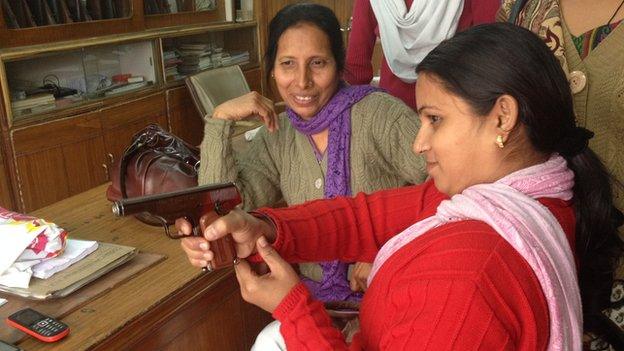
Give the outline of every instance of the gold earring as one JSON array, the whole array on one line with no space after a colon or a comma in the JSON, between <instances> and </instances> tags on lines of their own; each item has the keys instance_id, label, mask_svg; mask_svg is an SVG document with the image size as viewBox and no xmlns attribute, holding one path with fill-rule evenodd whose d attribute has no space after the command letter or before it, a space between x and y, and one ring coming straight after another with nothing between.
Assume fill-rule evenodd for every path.
<instances>
[{"instance_id":1,"label":"gold earring","mask_svg":"<svg viewBox=\"0 0 624 351\"><path fill-rule=\"evenodd\" d=\"M496 143L498 147L502 149L505 145L504 144L503 137L502 135L498 135L496 138Z\"/></svg>"}]
</instances>

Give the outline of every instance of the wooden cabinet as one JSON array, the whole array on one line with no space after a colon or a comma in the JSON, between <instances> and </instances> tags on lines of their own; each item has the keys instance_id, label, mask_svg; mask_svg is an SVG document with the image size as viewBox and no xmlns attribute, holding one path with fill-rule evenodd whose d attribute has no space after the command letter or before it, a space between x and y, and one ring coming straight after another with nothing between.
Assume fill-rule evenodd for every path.
<instances>
[{"instance_id":1,"label":"wooden cabinet","mask_svg":"<svg viewBox=\"0 0 624 351\"><path fill-rule=\"evenodd\" d=\"M11 23L11 14L7 13L11 5L19 4L23 5L36 3L23 1L8 1L1 8L0 23L0 47L10 47L37 44L48 43L55 41L75 40L75 39L106 35L111 35L144 29L144 22L142 16L142 0L116 0L115 3L125 8L122 12L114 16L118 18L110 18L103 21L93 20L90 16L87 22L84 17L80 20L70 18L78 14L74 11L65 9L66 12L72 12L69 19L60 19L59 24L45 25L31 21L26 28L22 22L16 28L15 23ZM60 0L54 3L67 5L68 1ZM83 4L83 2L72 2L76 4ZM25 13L22 17L28 17Z\"/></svg>"},{"instance_id":2,"label":"wooden cabinet","mask_svg":"<svg viewBox=\"0 0 624 351\"><path fill-rule=\"evenodd\" d=\"M127 102L107 108L102 109L101 114L104 139L107 151L107 157L110 164L122 156L124 151L130 143L134 135L148 125L154 123L159 125L165 129L169 129L167 121L167 109L164 91L159 93Z\"/></svg>"},{"instance_id":3,"label":"wooden cabinet","mask_svg":"<svg viewBox=\"0 0 624 351\"><path fill-rule=\"evenodd\" d=\"M186 85L167 90L167 111L170 123L172 133L183 139L192 145L199 146L202 140L203 134L203 116L201 116L195 106Z\"/></svg>"},{"instance_id":4,"label":"wooden cabinet","mask_svg":"<svg viewBox=\"0 0 624 351\"><path fill-rule=\"evenodd\" d=\"M1 207L13 210L15 208L13 202L12 189L11 189L8 169L5 163L6 159L4 155L4 150L2 137L0 135L0 207Z\"/></svg>"},{"instance_id":5,"label":"wooden cabinet","mask_svg":"<svg viewBox=\"0 0 624 351\"><path fill-rule=\"evenodd\" d=\"M19 206L25 211L30 211L92 188L107 181L107 170L101 166L106 163L106 154L99 111L85 114L75 118L70 118L23 128L18 128L11 131L11 140L13 144L16 167L16 177L21 196Z\"/></svg>"},{"instance_id":6,"label":"wooden cabinet","mask_svg":"<svg viewBox=\"0 0 624 351\"><path fill-rule=\"evenodd\" d=\"M184 84L185 75L223 65L240 64L252 89L262 92L258 23L254 20L237 23L226 17L225 0L215 0L216 7L207 6L199 0L190 0L174 13L143 13L151 0L111 0L117 2L127 1L133 6L128 16L101 21L84 21L24 28L11 28L5 20L6 14L0 6L0 117L0 134L4 139L4 154L0 151L0 201L26 213L106 182L110 179L111 167L130 143L132 136L149 124L155 123L197 146L203 137L203 119L198 114ZM75 92L57 96L58 90L39 92L49 83ZM183 55L195 55L202 59L196 67ZM124 82L124 75L140 79L138 83ZM63 35L65 39L73 41L60 42ZM199 46L205 51L195 52ZM66 31L77 31L69 36Z\"/></svg>"},{"instance_id":7,"label":"wooden cabinet","mask_svg":"<svg viewBox=\"0 0 624 351\"><path fill-rule=\"evenodd\" d=\"M256 91L262 93L263 89L262 88L263 81L262 70L259 68L254 69L248 70L243 72L246 80L248 84L251 91Z\"/></svg>"},{"instance_id":8,"label":"wooden cabinet","mask_svg":"<svg viewBox=\"0 0 624 351\"><path fill-rule=\"evenodd\" d=\"M156 123L167 128L165 93L161 92L156 94L74 117L64 119L13 130L11 134L17 168L17 178L21 196L21 204L24 211L30 211L92 188L109 180L110 166L123 152L130 142L133 135L151 123Z\"/></svg>"}]
</instances>

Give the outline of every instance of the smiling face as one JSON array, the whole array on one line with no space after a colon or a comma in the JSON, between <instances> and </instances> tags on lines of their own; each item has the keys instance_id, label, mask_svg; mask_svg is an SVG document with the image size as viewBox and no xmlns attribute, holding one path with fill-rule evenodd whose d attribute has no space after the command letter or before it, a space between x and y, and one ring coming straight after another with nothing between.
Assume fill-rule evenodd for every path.
<instances>
[{"instance_id":1,"label":"smiling face","mask_svg":"<svg viewBox=\"0 0 624 351\"><path fill-rule=\"evenodd\" d=\"M450 196L460 193L468 187L476 184L493 182L501 176L501 151L497 149L495 142L496 136L496 126L492 126L490 116L476 116L468 104L463 100L447 91L436 77L426 73L421 73L416 84L416 98L421 127L414 144L414 152L422 153L427 163L427 171L440 191Z\"/></svg>"},{"instance_id":2,"label":"smiling face","mask_svg":"<svg viewBox=\"0 0 624 351\"><path fill-rule=\"evenodd\" d=\"M273 72L277 88L282 98L291 109L305 120L313 117L320 111L336 92L339 81L339 77L336 63L332 53L329 39L323 31L314 25L307 23L300 23L284 31L279 40Z\"/></svg>"}]
</instances>

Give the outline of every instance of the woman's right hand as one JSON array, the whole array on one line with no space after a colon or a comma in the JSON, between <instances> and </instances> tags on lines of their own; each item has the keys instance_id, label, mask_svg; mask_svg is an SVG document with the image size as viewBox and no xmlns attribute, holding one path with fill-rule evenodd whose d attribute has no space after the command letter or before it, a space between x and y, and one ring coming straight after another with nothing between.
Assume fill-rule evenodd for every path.
<instances>
[{"instance_id":1,"label":"woman's right hand","mask_svg":"<svg viewBox=\"0 0 624 351\"><path fill-rule=\"evenodd\" d=\"M236 121L242 120L253 117L258 117L263 121L267 129L272 132L278 129L277 116L273 102L269 99L254 91L227 101L217 106L213 112L212 118L222 119Z\"/></svg>"},{"instance_id":2,"label":"woman's right hand","mask_svg":"<svg viewBox=\"0 0 624 351\"><path fill-rule=\"evenodd\" d=\"M203 216L200 221L203 237L196 237L190 236L181 240L181 245L192 265L198 267L206 267L208 262L213 259L214 254L210 249L210 242L225 236L231 234L236 247L237 257L244 258L248 257L256 252L256 243L259 237L264 235L270 244L275 240L276 235L274 226L270 223L262 219L253 216L242 210L236 209L231 211L228 215L221 217L212 212ZM178 219L175 224L178 232L187 235L192 235L192 228L189 222L184 219Z\"/></svg>"}]
</instances>

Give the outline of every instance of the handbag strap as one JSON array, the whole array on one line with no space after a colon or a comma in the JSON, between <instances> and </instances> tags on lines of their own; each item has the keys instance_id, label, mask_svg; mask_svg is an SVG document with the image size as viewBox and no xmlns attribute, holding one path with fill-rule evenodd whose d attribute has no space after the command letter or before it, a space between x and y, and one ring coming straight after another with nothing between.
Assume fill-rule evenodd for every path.
<instances>
[{"instance_id":1,"label":"handbag strap","mask_svg":"<svg viewBox=\"0 0 624 351\"><path fill-rule=\"evenodd\" d=\"M144 145L144 143L135 141L125 150L122 158L120 162L120 173L119 177L120 189L122 196L122 198L127 198L126 186L125 182L126 178L128 162Z\"/></svg>"},{"instance_id":2,"label":"handbag strap","mask_svg":"<svg viewBox=\"0 0 624 351\"><path fill-rule=\"evenodd\" d=\"M155 133L154 132L152 136L148 136L148 131L154 129L159 132L163 132L162 128L155 124L150 124L143 130L139 133L133 137L133 143L125 150L120 162L119 178L120 188L121 193L123 198L127 198L126 185L126 178L128 162L131 158L141 151L145 145L149 143L154 137Z\"/></svg>"}]
</instances>

